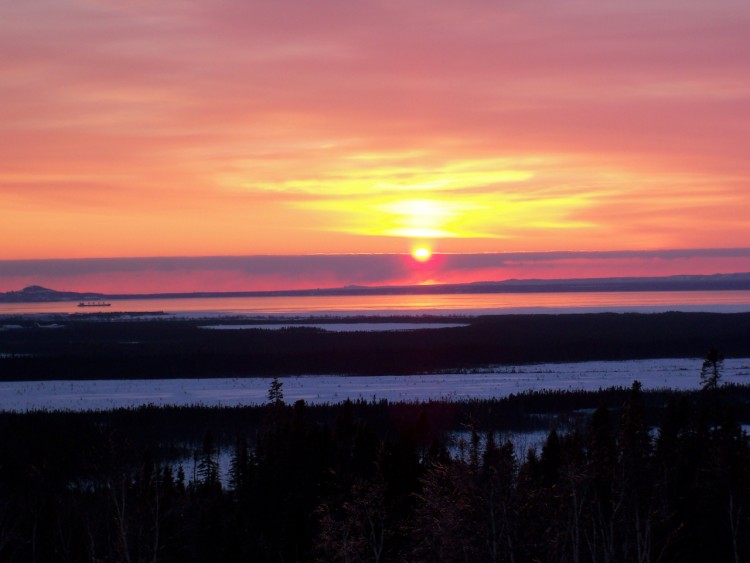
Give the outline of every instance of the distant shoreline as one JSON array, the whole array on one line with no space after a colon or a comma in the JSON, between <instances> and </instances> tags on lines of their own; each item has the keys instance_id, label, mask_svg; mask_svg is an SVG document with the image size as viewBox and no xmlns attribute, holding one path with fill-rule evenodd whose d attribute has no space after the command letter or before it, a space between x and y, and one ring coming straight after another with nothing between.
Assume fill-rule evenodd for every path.
<instances>
[{"instance_id":1,"label":"distant shoreline","mask_svg":"<svg viewBox=\"0 0 750 563\"><path fill-rule=\"evenodd\" d=\"M92 292L75 292L59 291L39 286L30 286L18 291L0 292L0 303L20 303L86 301L98 299L117 300L158 299L223 298L345 296L412 295L463 294L571 293L592 292L650 292L711 291L750 291L750 273L734 273L736 274L686 275L659 277L634 277L555 279L545 280L539 279L494 281L454 284L391 286L353 286L330 288L263 291L202 292L176 292L133 294L115 294Z\"/></svg>"}]
</instances>

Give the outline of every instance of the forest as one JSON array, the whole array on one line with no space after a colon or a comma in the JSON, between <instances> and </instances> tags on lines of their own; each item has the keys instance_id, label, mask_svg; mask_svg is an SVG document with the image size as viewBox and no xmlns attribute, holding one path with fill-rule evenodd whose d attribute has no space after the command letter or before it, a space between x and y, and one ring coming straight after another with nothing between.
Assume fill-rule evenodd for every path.
<instances>
[{"instance_id":1,"label":"forest","mask_svg":"<svg viewBox=\"0 0 750 563\"><path fill-rule=\"evenodd\" d=\"M306 374L382 375L391 374L412 374L478 368L493 364L504 364L664 358L699 358L711 347L720 348L727 357L750 357L750 314L672 313L654 314L622 314L510 315L454 318L467 326L451 328L372 332L331 332L308 327L273 330L205 330L202 326L216 323L197 319L153 318L144 322L137 315L107 314L53 316L42 322L28 318L4 319L0 332L0 380L85 379L127 379L264 376ZM346 322L446 321L446 317L408 317L348 318ZM222 324L244 324L247 320L222 320ZM321 318L306 321L321 323Z\"/></svg>"},{"instance_id":2,"label":"forest","mask_svg":"<svg viewBox=\"0 0 750 563\"><path fill-rule=\"evenodd\" d=\"M351 401L333 405L286 404L282 378L273 379L266 404L260 407L210 408L145 407L112 411L0 413L0 561L182 561L317 561L660 562L738 562L750 558L750 445L741 425L750 422L750 387L721 385L721 356L708 354L700 375L702 388L694 392L643 391L640 384L594 392L531 392L483 401L406 403ZM548 432L537 447L523 448L513 437L542 428Z\"/></svg>"},{"instance_id":3,"label":"forest","mask_svg":"<svg viewBox=\"0 0 750 563\"><path fill-rule=\"evenodd\" d=\"M0 561L191 562L215 561L426 562L737 562L750 559L750 445L743 429L750 424L750 386L724 384L721 379L722 357L750 357L750 314L655 314L515 315L456 319L467 326L399 332L330 332L310 327L275 330L205 330L205 319L149 319L107 314L5 319L0 331L0 380L274 376L265 405L227 408L147 406L116 410L0 412ZM631 387L581 391L538 391L480 400L397 403L374 399L323 405L284 401L285 374L410 374L479 368L497 364L702 356L709 349L702 370L696 365L696 391L643 390L634 372ZM382 322L416 319L382 318Z\"/></svg>"}]
</instances>

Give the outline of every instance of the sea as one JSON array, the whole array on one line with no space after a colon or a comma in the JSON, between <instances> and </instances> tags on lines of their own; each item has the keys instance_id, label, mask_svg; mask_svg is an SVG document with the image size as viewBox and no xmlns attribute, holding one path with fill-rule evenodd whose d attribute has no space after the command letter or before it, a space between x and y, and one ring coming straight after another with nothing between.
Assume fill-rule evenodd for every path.
<instances>
[{"instance_id":1,"label":"sea","mask_svg":"<svg viewBox=\"0 0 750 563\"><path fill-rule=\"evenodd\" d=\"M729 291L590 292L502 293L411 295L358 295L231 297L189 298L166 298L111 300L108 307L78 308L78 302L0 303L0 315L68 314L83 313L163 313L170 316L207 318L218 317L284 317L410 316L431 315L466 316L508 314L520 314L608 312L634 312L653 313L670 311L735 313L750 312L750 291Z\"/></svg>"}]
</instances>

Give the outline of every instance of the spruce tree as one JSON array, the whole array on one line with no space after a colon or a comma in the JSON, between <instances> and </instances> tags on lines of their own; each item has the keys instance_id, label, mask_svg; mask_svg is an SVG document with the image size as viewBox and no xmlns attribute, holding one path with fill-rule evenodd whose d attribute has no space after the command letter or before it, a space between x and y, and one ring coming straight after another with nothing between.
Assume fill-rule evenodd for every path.
<instances>
[{"instance_id":1,"label":"spruce tree","mask_svg":"<svg viewBox=\"0 0 750 563\"><path fill-rule=\"evenodd\" d=\"M238 436L236 440L234 453L231 462L229 476L230 474L230 485L238 494L244 489L247 483L247 475L249 464L249 453L247 439L243 436Z\"/></svg>"},{"instance_id":2,"label":"spruce tree","mask_svg":"<svg viewBox=\"0 0 750 563\"><path fill-rule=\"evenodd\" d=\"M702 365L700 380L701 380L703 390L714 390L718 389L722 371L724 358L717 348L712 347L709 351Z\"/></svg>"},{"instance_id":3,"label":"spruce tree","mask_svg":"<svg viewBox=\"0 0 750 563\"><path fill-rule=\"evenodd\" d=\"M268 396L269 404L273 406L280 406L284 405L283 383L277 378L279 377L274 377L269 387Z\"/></svg>"},{"instance_id":4,"label":"spruce tree","mask_svg":"<svg viewBox=\"0 0 750 563\"><path fill-rule=\"evenodd\" d=\"M197 475L201 486L207 490L218 488L220 487L219 473L218 450L215 445L213 437L210 431L207 431L204 436L203 443L197 466Z\"/></svg>"}]
</instances>

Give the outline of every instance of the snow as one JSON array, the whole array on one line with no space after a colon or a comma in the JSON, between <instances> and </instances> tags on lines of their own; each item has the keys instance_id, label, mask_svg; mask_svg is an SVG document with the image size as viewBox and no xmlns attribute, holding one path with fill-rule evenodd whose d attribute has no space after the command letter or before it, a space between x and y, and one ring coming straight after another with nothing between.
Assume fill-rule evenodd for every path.
<instances>
[{"instance_id":1,"label":"snow","mask_svg":"<svg viewBox=\"0 0 750 563\"><path fill-rule=\"evenodd\" d=\"M539 454L550 432L549 428L540 430L495 432L495 446L502 447L508 440L512 443L515 455L517 460L523 460L532 448ZM449 433L448 438L448 451L454 457L459 459L468 460L471 447L471 431L460 430ZM482 455L486 448L486 433L479 433L479 451Z\"/></svg>"},{"instance_id":2,"label":"snow","mask_svg":"<svg viewBox=\"0 0 750 563\"><path fill-rule=\"evenodd\" d=\"M466 399L500 397L529 390L593 390L615 386L629 387L634 379L641 381L645 389L666 388L686 390L699 388L702 358L674 359L497 366L468 373L395 376L300 376L282 378L285 400L289 403L302 399L311 404L342 402L347 399L403 401L423 401L432 399L461 400ZM0 382L0 410L23 411L39 409L62 410L110 409L146 405L190 405L223 406L256 405L265 403L271 378L260 378L54 381ZM750 359L725 359L722 381L730 383L750 384Z\"/></svg>"}]
</instances>

